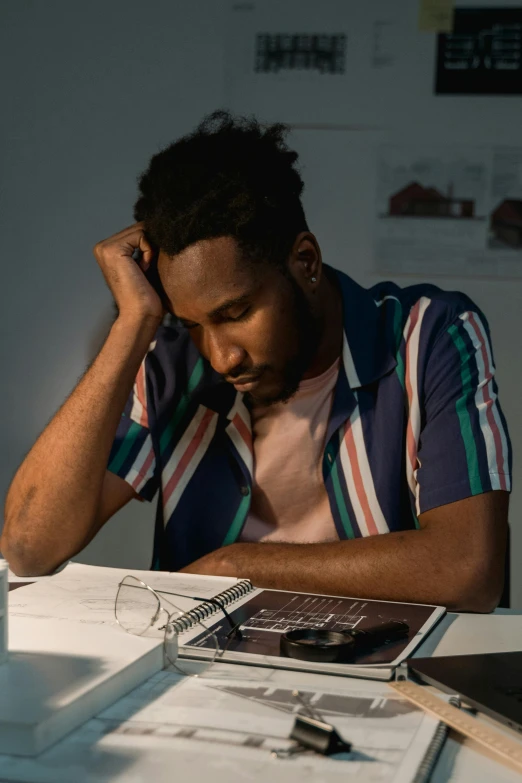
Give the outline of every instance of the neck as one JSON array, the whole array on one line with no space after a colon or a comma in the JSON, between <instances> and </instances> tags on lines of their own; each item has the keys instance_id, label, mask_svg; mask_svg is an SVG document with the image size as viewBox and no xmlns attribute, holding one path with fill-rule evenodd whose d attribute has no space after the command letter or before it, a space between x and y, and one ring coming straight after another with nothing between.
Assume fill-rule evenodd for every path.
<instances>
[{"instance_id":1,"label":"neck","mask_svg":"<svg viewBox=\"0 0 522 783\"><path fill-rule=\"evenodd\" d=\"M319 321L322 325L322 332L318 348L310 365L302 378L306 379L316 377L326 371L342 353L343 335L343 312L341 292L335 282L326 275L323 266L323 274L317 295L318 301L318 315Z\"/></svg>"}]
</instances>

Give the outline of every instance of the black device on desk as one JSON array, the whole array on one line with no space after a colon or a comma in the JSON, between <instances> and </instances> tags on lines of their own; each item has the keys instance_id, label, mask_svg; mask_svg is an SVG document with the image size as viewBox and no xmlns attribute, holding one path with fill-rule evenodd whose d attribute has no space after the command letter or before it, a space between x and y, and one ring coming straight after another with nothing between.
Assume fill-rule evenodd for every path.
<instances>
[{"instance_id":1,"label":"black device on desk","mask_svg":"<svg viewBox=\"0 0 522 783\"><path fill-rule=\"evenodd\" d=\"M522 732L522 652L495 653L410 659L407 662L409 672L417 676L425 683L433 685L446 692L459 694L463 702L517 731Z\"/></svg>"}]
</instances>

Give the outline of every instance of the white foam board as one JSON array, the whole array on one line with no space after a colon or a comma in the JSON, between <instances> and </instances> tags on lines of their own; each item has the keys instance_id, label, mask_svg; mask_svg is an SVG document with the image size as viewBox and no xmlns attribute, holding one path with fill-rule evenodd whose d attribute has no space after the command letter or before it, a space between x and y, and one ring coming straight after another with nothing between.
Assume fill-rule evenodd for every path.
<instances>
[{"instance_id":1,"label":"white foam board","mask_svg":"<svg viewBox=\"0 0 522 783\"><path fill-rule=\"evenodd\" d=\"M102 625L84 624L65 620L19 617L9 617L9 658L0 668L0 752L24 756L38 754L69 732L124 695L162 668L163 664L162 644L159 640L128 635L121 628Z\"/></svg>"}]
</instances>

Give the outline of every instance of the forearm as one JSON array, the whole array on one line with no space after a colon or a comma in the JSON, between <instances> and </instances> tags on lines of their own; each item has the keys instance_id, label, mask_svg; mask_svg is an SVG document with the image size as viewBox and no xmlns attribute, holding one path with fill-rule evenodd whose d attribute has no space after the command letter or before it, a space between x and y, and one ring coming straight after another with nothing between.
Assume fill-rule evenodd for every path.
<instances>
[{"instance_id":1,"label":"forearm","mask_svg":"<svg viewBox=\"0 0 522 783\"><path fill-rule=\"evenodd\" d=\"M392 533L352 540L315 544L243 543L227 546L210 555L210 565L205 571L205 557L185 570L236 576L250 579L258 587L342 595L356 597L443 605L454 610L489 611L493 609L497 599L496 593L489 590L489 576L486 565L482 574L477 568L471 545L455 546L456 541L426 529ZM216 561L216 567L212 567L213 554Z\"/></svg>"},{"instance_id":2,"label":"forearm","mask_svg":"<svg viewBox=\"0 0 522 783\"><path fill-rule=\"evenodd\" d=\"M123 409L141 362L158 325L151 318L139 324L118 319L113 326L100 354L69 397L42 433L20 467L12 483L6 499L4 528L1 541L2 552L16 570L35 573L48 571L81 549L92 536L109 453Z\"/></svg>"}]
</instances>

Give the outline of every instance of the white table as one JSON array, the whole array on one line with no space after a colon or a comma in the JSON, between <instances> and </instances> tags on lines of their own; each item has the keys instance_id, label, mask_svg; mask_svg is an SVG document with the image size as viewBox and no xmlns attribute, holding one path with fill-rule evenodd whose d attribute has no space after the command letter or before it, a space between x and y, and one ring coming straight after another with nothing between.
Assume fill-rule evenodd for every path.
<instances>
[{"instance_id":1,"label":"white table","mask_svg":"<svg viewBox=\"0 0 522 783\"><path fill-rule=\"evenodd\" d=\"M498 651L522 650L522 612L499 610L494 615L447 614L416 652L416 657ZM155 746L152 736L147 753L143 752L143 737L141 737L141 752L130 737L122 758L107 759L107 754L97 749L99 738L93 733L91 747L85 753L85 731L82 748L72 763L77 763L82 771L87 770L95 781L97 770L102 767L106 776L108 763L114 765L114 779L127 783L154 780L160 767L164 773L166 765L172 772L172 779L179 783L199 781L198 777L190 776L190 756L197 752L197 745L188 743L183 759L178 753L179 743L170 749L167 741ZM440 757L431 783L514 783L522 780L521 776L490 758L487 753L473 743L451 732ZM323 683L328 676L292 672L293 688L317 687L318 677ZM265 771L248 767L245 778L254 783L266 780ZM45 762L34 759L28 765L24 783L32 783L39 778L34 775L35 765ZM67 739L70 754L75 753L75 731ZM269 783L276 783L285 779L280 770L275 772ZM328 780L328 776L314 776L308 778L316 783ZM22 778L0 777L0 783ZM202 745L198 755L205 755ZM224 756L223 763L226 767L227 761ZM74 779L81 779L79 774Z\"/></svg>"}]
</instances>

